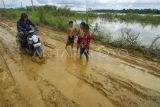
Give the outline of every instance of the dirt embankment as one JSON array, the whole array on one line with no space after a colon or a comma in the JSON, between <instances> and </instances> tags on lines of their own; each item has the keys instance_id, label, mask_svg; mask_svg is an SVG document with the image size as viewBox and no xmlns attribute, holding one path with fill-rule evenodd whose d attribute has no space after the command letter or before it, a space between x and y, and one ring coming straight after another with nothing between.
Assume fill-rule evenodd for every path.
<instances>
[{"instance_id":1,"label":"dirt embankment","mask_svg":"<svg viewBox=\"0 0 160 107\"><path fill-rule=\"evenodd\" d=\"M128 54L126 55L126 51L122 51L117 54L117 50L115 50L96 44L92 43L91 46L90 57L90 61L86 66L85 59L81 60L79 58L79 54L77 54L75 50L64 50L66 38L67 38L65 33L59 32L43 27L40 28L40 33L42 41L43 41L46 59L46 62L42 64L38 64L31 61L30 56L26 54L20 54L17 49L16 41L15 37L16 35L15 30L16 30L14 22L6 19L1 19L0 26L0 54L1 52L0 61L0 85L3 87L0 87L0 95L3 95L0 99L0 106L2 106L28 107L80 107L78 106L86 107L92 106L93 107L159 107L160 105L160 85L159 87L160 79L160 65L158 62L150 61L141 57L132 56Z\"/></svg>"}]
</instances>

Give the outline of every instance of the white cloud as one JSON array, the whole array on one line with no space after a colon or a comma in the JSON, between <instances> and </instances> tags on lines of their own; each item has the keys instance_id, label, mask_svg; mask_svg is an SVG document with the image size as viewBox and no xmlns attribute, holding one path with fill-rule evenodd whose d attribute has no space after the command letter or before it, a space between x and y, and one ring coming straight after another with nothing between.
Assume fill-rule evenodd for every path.
<instances>
[{"instance_id":1,"label":"white cloud","mask_svg":"<svg viewBox=\"0 0 160 107\"><path fill-rule=\"evenodd\" d=\"M41 5L45 4L56 5L66 5L64 4L71 6L73 10L74 9L85 9L86 7L89 8L93 8L97 9L98 8L113 9L117 9L130 8L135 8L133 9L137 8L141 9L142 8L151 8L160 9L160 0L33 0L35 5ZM9 0L4 0L6 5L6 7L20 7L21 5L21 1L22 1L23 5L23 6L27 6L31 5L31 0ZM2 0L0 0L0 7L4 7L3 6Z\"/></svg>"}]
</instances>

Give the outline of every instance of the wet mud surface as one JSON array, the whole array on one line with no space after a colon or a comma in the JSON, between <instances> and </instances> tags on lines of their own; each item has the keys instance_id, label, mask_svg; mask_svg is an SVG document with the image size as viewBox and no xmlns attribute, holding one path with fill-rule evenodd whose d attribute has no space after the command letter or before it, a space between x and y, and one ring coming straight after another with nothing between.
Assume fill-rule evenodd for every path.
<instances>
[{"instance_id":1,"label":"wet mud surface","mask_svg":"<svg viewBox=\"0 0 160 107\"><path fill-rule=\"evenodd\" d=\"M71 50L69 47L67 50L64 49L67 36L65 33L59 32L47 27L40 27L40 36L43 43L43 47L45 55L45 62L41 63L37 63L32 60L30 55L24 53L20 53L16 41L16 29L14 21L1 18L0 27L0 94L0 107L160 107L160 66L159 62L147 60L142 57L137 57L126 54L129 56L125 57L125 55L114 54L111 49L94 43L91 44L90 56L90 60L88 64L86 64L85 59L80 60L79 55L76 51L76 49ZM109 54L108 50L111 50Z\"/></svg>"}]
</instances>

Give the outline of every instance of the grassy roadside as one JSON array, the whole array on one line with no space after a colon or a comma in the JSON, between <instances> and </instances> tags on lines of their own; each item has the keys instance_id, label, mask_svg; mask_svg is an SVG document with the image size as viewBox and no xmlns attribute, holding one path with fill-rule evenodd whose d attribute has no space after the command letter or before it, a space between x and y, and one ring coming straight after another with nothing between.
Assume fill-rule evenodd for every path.
<instances>
[{"instance_id":1,"label":"grassy roadside","mask_svg":"<svg viewBox=\"0 0 160 107\"><path fill-rule=\"evenodd\" d=\"M29 7L25 8L9 9L0 9L0 16L2 17L6 17L10 19L17 19L19 18L21 13L24 12L28 13L29 15L29 17L34 23L47 25L54 28L59 30L66 31L68 24L69 21L72 20L81 19L86 21L90 18L88 17L97 17L97 15L91 12L83 13L77 13L70 10L70 8L66 7L59 8L55 6L46 6L48 5L44 6L35 7L35 11L32 11L32 8Z\"/></svg>"},{"instance_id":2,"label":"grassy roadside","mask_svg":"<svg viewBox=\"0 0 160 107\"><path fill-rule=\"evenodd\" d=\"M11 9L0 9L0 16L2 17L6 17L10 19L17 19L15 20L19 19L21 13L23 12L27 12L29 14L29 18L35 23L40 24L44 24L55 28L56 29L62 30L65 31L67 27L68 21L69 19L67 15L68 15L68 10L70 14L70 10L67 8L61 8L46 6L44 7L36 7L34 12L33 10L32 12L31 8L27 8Z\"/></svg>"}]
</instances>

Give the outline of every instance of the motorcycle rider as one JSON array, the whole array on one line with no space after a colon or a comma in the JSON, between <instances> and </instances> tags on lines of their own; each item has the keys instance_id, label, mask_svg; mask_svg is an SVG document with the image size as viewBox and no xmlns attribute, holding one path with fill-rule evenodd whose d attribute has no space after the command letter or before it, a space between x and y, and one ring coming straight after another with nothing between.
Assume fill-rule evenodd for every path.
<instances>
[{"instance_id":1,"label":"motorcycle rider","mask_svg":"<svg viewBox=\"0 0 160 107\"><path fill-rule=\"evenodd\" d=\"M20 40L20 42L21 48L25 48L27 44L27 35L25 35L24 31L28 32L29 31L31 30L31 26L36 29L38 28L28 19L28 15L25 13L21 13L21 17L20 18L17 22L17 27L18 35L17 35Z\"/></svg>"}]
</instances>

